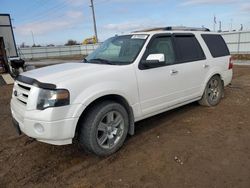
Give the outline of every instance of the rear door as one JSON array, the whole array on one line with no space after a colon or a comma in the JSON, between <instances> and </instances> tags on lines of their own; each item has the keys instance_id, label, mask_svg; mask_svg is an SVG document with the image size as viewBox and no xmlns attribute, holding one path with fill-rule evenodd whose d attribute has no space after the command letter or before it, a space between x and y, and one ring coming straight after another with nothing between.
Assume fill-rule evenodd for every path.
<instances>
[{"instance_id":1,"label":"rear door","mask_svg":"<svg viewBox=\"0 0 250 188\"><path fill-rule=\"evenodd\" d=\"M177 102L187 102L190 100L201 97L205 79L207 74L209 70L209 66L202 48L195 35L191 33L173 33L173 39L175 48L176 56L176 61L173 67L173 71L177 72L178 76L176 76L175 83L180 84L183 86L178 91L180 98Z\"/></svg>"},{"instance_id":2,"label":"rear door","mask_svg":"<svg viewBox=\"0 0 250 188\"><path fill-rule=\"evenodd\" d=\"M6 71L7 62L7 58L6 56L4 42L2 37L0 37L0 73L2 73Z\"/></svg>"}]
</instances>

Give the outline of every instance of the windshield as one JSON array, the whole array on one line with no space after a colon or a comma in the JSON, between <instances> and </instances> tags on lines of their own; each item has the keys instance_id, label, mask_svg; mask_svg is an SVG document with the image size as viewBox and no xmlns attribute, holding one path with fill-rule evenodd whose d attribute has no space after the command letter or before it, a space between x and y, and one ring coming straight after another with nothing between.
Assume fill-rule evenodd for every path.
<instances>
[{"instance_id":1,"label":"windshield","mask_svg":"<svg viewBox=\"0 0 250 188\"><path fill-rule=\"evenodd\" d=\"M125 35L123 36L117 36L110 38L103 43L92 53L85 59L86 64L87 63L98 63L109 64L120 65L129 64L133 62L136 58L143 46L148 36L149 35Z\"/></svg>"}]
</instances>

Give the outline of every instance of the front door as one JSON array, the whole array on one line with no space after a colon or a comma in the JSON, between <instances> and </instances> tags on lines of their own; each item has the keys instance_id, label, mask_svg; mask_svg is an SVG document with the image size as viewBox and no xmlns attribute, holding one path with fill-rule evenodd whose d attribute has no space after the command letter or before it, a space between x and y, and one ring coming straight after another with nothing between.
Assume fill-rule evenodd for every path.
<instances>
[{"instance_id":1,"label":"front door","mask_svg":"<svg viewBox=\"0 0 250 188\"><path fill-rule=\"evenodd\" d=\"M147 115L156 112L165 108L178 98L178 91L181 85L176 84L175 82L176 76L180 76L174 72L173 68L176 57L175 56L173 44L171 35L160 35L152 38L142 59L142 61L147 59L150 54L164 54L165 58L165 64L159 67L155 68L151 68L145 69L141 68L137 70L138 85L139 89L139 93L141 105L142 115Z\"/></svg>"}]
</instances>

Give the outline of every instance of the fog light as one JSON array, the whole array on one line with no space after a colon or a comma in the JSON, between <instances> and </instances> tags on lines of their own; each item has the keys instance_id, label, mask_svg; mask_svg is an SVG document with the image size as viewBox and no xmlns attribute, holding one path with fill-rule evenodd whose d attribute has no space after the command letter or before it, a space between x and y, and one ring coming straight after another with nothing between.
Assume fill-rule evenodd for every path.
<instances>
[{"instance_id":1,"label":"fog light","mask_svg":"<svg viewBox=\"0 0 250 188\"><path fill-rule=\"evenodd\" d=\"M40 123L36 123L34 126L35 131L39 134L42 134L44 132L44 128Z\"/></svg>"}]
</instances>

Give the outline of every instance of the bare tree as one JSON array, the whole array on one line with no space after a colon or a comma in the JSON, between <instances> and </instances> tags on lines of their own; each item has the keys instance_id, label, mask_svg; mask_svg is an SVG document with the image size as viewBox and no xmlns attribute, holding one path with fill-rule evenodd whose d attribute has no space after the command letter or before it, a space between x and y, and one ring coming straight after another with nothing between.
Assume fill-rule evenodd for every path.
<instances>
[{"instance_id":1,"label":"bare tree","mask_svg":"<svg viewBox=\"0 0 250 188\"><path fill-rule=\"evenodd\" d=\"M77 42L77 41L71 39L69 40L68 40L66 44L64 45L66 46L70 46L79 44Z\"/></svg>"},{"instance_id":2,"label":"bare tree","mask_svg":"<svg viewBox=\"0 0 250 188\"><path fill-rule=\"evenodd\" d=\"M23 48L30 47L24 43L26 42L22 42L20 46L20 48Z\"/></svg>"}]
</instances>

